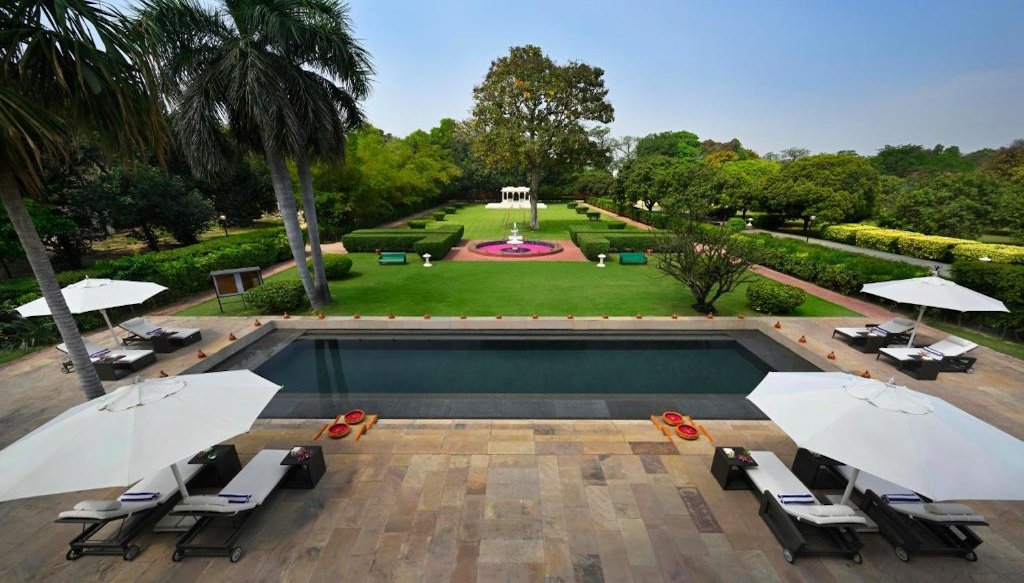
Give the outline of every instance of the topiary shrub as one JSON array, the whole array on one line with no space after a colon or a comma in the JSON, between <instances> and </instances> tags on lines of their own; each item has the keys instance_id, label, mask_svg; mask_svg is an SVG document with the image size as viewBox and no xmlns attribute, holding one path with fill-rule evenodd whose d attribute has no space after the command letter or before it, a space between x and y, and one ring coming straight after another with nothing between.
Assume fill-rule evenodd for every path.
<instances>
[{"instance_id":1,"label":"topiary shrub","mask_svg":"<svg viewBox=\"0 0 1024 583\"><path fill-rule=\"evenodd\" d=\"M458 208L455 206L445 206L443 210L445 214L453 214L457 212Z\"/></svg>"},{"instance_id":2,"label":"topiary shrub","mask_svg":"<svg viewBox=\"0 0 1024 583\"><path fill-rule=\"evenodd\" d=\"M904 236L907 232L891 229L876 228L872 229L861 230L856 233L856 244L861 247L894 253L899 253L899 239Z\"/></svg>"},{"instance_id":3,"label":"topiary shrub","mask_svg":"<svg viewBox=\"0 0 1024 583\"><path fill-rule=\"evenodd\" d=\"M353 265L352 259L346 255L334 254L325 254L323 258L325 273L328 280L338 280L344 278L350 271ZM313 265L311 260L306 263L311 273L313 272Z\"/></svg>"},{"instance_id":4,"label":"topiary shrub","mask_svg":"<svg viewBox=\"0 0 1024 583\"><path fill-rule=\"evenodd\" d=\"M424 220L411 220L407 222L407 226L412 229L424 229L427 227L428 221Z\"/></svg>"},{"instance_id":5,"label":"topiary shrub","mask_svg":"<svg viewBox=\"0 0 1024 583\"><path fill-rule=\"evenodd\" d=\"M573 208L577 214L585 214L588 212L589 208L585 206L579 205Z\"/></svg>"},{"instance_id":6,"label":"topiary shrub","mask_svg":"<svg viewBox=\"0 0 1024 583\"><path fill-rule=\"evenodd\" d=\"M597 211L589 211L585 213L589 220L594 221L599 221L601 216L601 213Z\"/></svg>"},{"instance_id":7,"label":"topiary shrub","mask_svg":"<svg viewBox=\"0 0 1024 583\"><path fill-rule=\"evenodd\" d=\"M726 227L734 231L738 232L744 230L746 223L742 218L738 217L732 217L726 221Z\"/></svg>"},{"instance_id":8,"label":"topiary shrub","mask_svg":"<svg viewBox=\"0 0 1024 583\"><path fill-rule=\"evenodd\" d=\"M770 314L790 314L805 301L806 295L805 291L799 288L771 280L761 279L750 284L747 289L746 296L749 307L758 312Z\"/></svg>"},{"instance_id":9,"label":"topiary shrub","mask_svg":"<svg viewBox=\"0 0 1024 583\"><path fill-rule=\"evenodd\" d=\"M578 206L578 202L572 201L567 203L566 204L567 208L572 209L576 208Z\"/></svg>"},{"instance_id":10,"label":"topiary shrub","mask_svg":"<svg viewBox=\"0 0 1024 583\"><path fill-rule=\"evenodd\" d=\"M978 260L982 257L987 257L995 263L1024 264L1024 246L977 243L972 242L960 244L953 247L951 254L956 261Z\"/></svg>"},{"instance_id":11,"label":"topiary shrub","mask_svg":"<svg viewBox=\"0 0 1024 583\"><path fill-rule=\"evenodd\" d=\"M624 230L627 225L623 222L615 221L617 222L607 222L606 225L609 230Z\"/></svg>"},{"instance_id":12,"label":"topiary shrub","mask_svg":"<svg viewBox=\"0 0 1024 583\"><path fill-rule=\"evenodd\" d=\"M265 314L275 314L287 311L293 311L308 307L308 300L302 282L298 280L282 280L269 282L247 291L242 295L245 302Z\"/></svg>"},{"instance_id":13,"label":"topiary shrub","mask_svg":"<svg viewBox=\"0 0 1024 583\"><path fill-rule=\"evenodd\" d=\"M432 216L435 221L444 221L445 219L446 213L443 211L437 211L432 213Z\"/></svg>"}]
</instances>

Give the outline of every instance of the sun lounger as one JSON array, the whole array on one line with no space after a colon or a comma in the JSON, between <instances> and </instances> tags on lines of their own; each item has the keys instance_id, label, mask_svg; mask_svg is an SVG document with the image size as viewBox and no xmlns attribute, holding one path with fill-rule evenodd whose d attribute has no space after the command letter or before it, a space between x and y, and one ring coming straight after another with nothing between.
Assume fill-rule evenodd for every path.
<instances>
[{"instance_id":1,"label":"sun lounger","mask_svg":"<svg viewBox=\"0 0 1024 583\"><path fill-rule=\"evenodd\" d=\"M977 344L955 336L948 336L947 338L925 347L880 348L877 358L884 356L894 361L899 369L910 369L922 366L922 361L940 361L942 371L970 372L978 358L965 355L970 351L977 348Z\"/></svg>"},{"instance_id":2,"label":"sun lounger","mask_svg":"<svg viewBox=\"0 0 1024 583\"><path fill-rule=\"evenodd\" d=\"M120 323L119 327L130 333L125 337L124 342L152 342L155 347L169 347L168 352L180 347L194 343L201 339L201 333L200 329L165 327L159 326L142 317L138 317Z\"/></svg>"},{"instance_id":3,"label":"sun lounger","mask_svg":"<svg viewBox=\"0 0 1024 583\"><path fill-rule=\"evenodd\" d=\"M70 549L65 556L69 560L75 560L86 554L121 555L126 560L131 561L140 553L140 547L131 543L141 532L154 524L169 511L180 498L177 483L170 468L165 468L138 482L127 490L116 500L86 500L78 503L72 510L61 512L55 522L82 524L82 533L69 542ZM179 472L186 484L202 470L202 465L188 464L186 460L178 463ZM121 522L112 536L102 539L94 538L109 525L117 521Z\"/></svg>"},{"instance_id":4,"label":"sun lounger","mask_svg":"<svg viewBox=\"0 0 1024 583\"><path fill-rule=\"evenodd\" d=\"M115 380L128 373L140 370L156 362L154 350L110 349L99 346L83 339L87 351L94 365L107 365L117 373L113 378L106 378L102 380ZM67 373L73 372L74 367L71 360L62 362L62 370ZM56 347L61 353L68 354L66 344L62 343ZM97 366L97 372L103 371L103 366Z\"/></svg>"},{"instance_id":5,"label":"sun lounger","mask_svg":"<svg viewBox=\"0 0 1024 583\"><path fill-rule=\"evenodd\" d=\"M881 324L868 324L863 327L844 327L834 328L832 338L839 336L852 346L859 348L870 345L866 352L874 352L878 346L908 342L909 335L915 326L915 321L902 318L895 318Z\"/></svg>"},{"instance_id":6,"label":"sun lounger","mask_svg":"<svg viewBox=\"0 0 1024 583\"><path fill-rule=\"evenodd\" d=\"M880 533L893 545L897 558L907 562L911 555L924 554L961 556L970 561L977 561L977 555L973 550L983 542L970 527L987 525L986 519L964 504L934 503L907 489L868 473L861 471L855 483L855 489L859 494L859 506L878 525ZM833 469L847 480L852 474L852 468L844 465Z\"/></svg>"},{"instance_id":7,"label":"sun lounger","mask_svg":"<svg viewBox=\"0 0 1024 583\"><path fill-rule=\"evenodd\" d=\"M755 451L750 455L758 465L743 468L751 484L761 496L760 515L782 546L785 559L792 563L798 556L834 556L848 558L856 562L861 563L860 550L863 544L854 529L866 525L866 519L855 515L854 510L846 506L822 504L779 459L773 452Z\"/></svg>"},{"instance_id":8,"label":"sun lounger","mask_svg":"<svg viewBox=\"0 0 1024 583\"><path fill-rule=\"evenodd\" d=\"M254 513L279 486L292 466L281 465L289 451L283 450L262 450L215 496L189 496L171 510L171 514L193 516L197 518L195 525L178 540L172 560L176 562L183 560L187 556L227 556L234 563L242 557L242 548L235 545L249 519ZM218 519L229 519L232 524L231 533L219 544L201 544L193 542L211 522Z\"/></svg>"}]
</instances>

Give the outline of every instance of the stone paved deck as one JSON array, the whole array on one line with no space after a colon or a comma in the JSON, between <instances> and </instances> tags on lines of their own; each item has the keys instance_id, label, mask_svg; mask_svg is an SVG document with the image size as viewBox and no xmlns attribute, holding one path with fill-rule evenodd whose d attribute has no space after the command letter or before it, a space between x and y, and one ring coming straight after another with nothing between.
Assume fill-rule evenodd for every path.
<instances>
[{"instance_id":1,"label":"stone paved deck","mask_svg":"<svg viewBox=\"0 0 1024 583\"><path fill-rule=\"evenodd\" d=\"M1024 503L972 503L993 525L978 530L985 542L978 550L979 563L936 557L899 563L888 544L876 536L868 536L862 565L835 559L805 559L792 566L784 562L778 545L756 513L757 501L749 491L720 491L709 475L711 444L668 441L645 420L583 421L386 420L360 441L325 441L329 471L315 491L283 490L272 498L241 540L248 554L236 565L221 559L191 558L179 564L169 561L174 536L145 534L139 542L146 548L131 564L116 557L86 557L70 564L62 558L76 527L51 523L56 514L81 499L113 496L117 490L60 495L0 504L0 581L607 581L1013 581L1024 571ZM818 363L833 349L838 369L891 375L915 388L943 397L1017 436L1024 437L1024 362L979 347L977 374L944 374L935 382L916 382L828 337L833 326L863 323L863 319L780 319L782 329L770 328L771 322L748 317L743 326L758 325ZM73 377L59 373L57 352L46 349L0 369L0 446L6 445L81 399ZM770 449L790 462L796 446L770 422L708 421L705 425L717 443ZM233 440L245 460L260 449L309 442L323 420L258 422L253 431ZM226 344L229 331L241 337L255 329L246 318L164 318L160 322L203 327L201 348L212 355ZM716 319L577 321L540 323L576 327L708 327L737 325L736 320ZM527 319L508 318L499 322L444 320L364 320L359 326L536 326ZM147 373L176 373L197 362L194 347L163 356ZM311 327L332 323L310 319Z\"/></svg>"}]
</instances>

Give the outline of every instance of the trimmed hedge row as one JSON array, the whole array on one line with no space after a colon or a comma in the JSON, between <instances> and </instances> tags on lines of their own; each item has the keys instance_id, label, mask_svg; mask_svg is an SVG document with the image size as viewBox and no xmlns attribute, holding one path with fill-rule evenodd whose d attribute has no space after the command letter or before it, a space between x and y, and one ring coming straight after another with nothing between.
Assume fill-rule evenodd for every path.
<instances>
[{"instance_id":1,"label":"trimmed hedge row","mask_svg":"<svg viewBox=\"0 0 1024 583\"><path fill-rule=\"evenodd\" d=\"M795 239L774 237L769 234L745 234L739 235L747 238L756 245L752 259L767 267L845 294L855 294L865 283L925 276L930 272L927 268L896 261L892 261L807 243Z\"/></svg>"},{"instance_id":2,"label":"trimmed hedge row","mask_svg":"<svg viewBox=\"0 0 1024 583\"><path fill-rule=\"evenodd\" d=\"M615 203L612 199L599 197L586 198L586 202L592 206L604 209L659 229L665 229L671 227L671 219L667 214L660 212L655 212L630 206L621 206Z\"/></svg>"},{"instance_id":3,"label":"trimmed hedge row","mask_svg":"<svg viewBox=\"0 0 1024 583\"><path fill-rule=\"evenodd\" d=\"M601 253L629 251L642 251L656 246L661 233L654 231L621 231L612 232L611 223L602 229L596 225L570 226L569 231L572 240L589 260L596 261Z\"/></svg>"},{"instance_id":4,"label":"trimmed hedge row","mask_svg":"<svg viewBox=\"0 0 1024 583\"><path fill-rule=\"evenodd\" d=\"M791 313L806 300L806 292L799 288L768 279L760 279L750 284L746 291L746 297L748 304L753 310L770 315L787 314Z\"/></svg>"},{"instance_id":5,"label":"trimmed hedge row","mask_svg":"<svg viewBox=\"0 0 1024 583\"><path fill-rule=\"evenodd\" d=\"M413 252L419 255L429 252L434 260L440 260L463 236L464 226L455 224L445 224L429 229L365 229L354 231L342 237L342 241L346 249L350 252L394 251Z\"/></svg>"},{"instance_id":6,"label":"trimmed hedge row","mask_svg":"<svg viewBox=\"0 0 1024 583\"><path fill-rule=\"evenodd\" d=\"M961 285L1003 301L1010 313L980 313L970 315L988 325L1013 331L1018 337L1024 333L1024 265L1014 265L1002 263L989 263L973 260L956 261L952 267L952 279Z\"/></svg>"},{"instance_id":7,"label":"trimmed hedge row","mask_svg":"<svg viewBox=\"0 0 1024 583\"><path fill-rule=\"evenodd\" d=\"M929 260L949 262L959 259L977 259L986 255L995 262L1024 264L1024 246L986 244L970 240L949 237L926 235L916 232L882 228L863 224L841 224L826 227L822 233L824 238L842 243Z\"/></svg>"}]
</instances>

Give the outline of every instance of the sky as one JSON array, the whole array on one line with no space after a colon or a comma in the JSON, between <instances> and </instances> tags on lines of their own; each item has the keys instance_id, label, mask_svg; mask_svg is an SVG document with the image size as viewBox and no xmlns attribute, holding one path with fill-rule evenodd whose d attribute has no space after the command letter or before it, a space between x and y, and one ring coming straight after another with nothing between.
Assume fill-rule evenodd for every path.
<instances>
[{"instance_id":1,"label":"sky","mask_svg":"<svg viewBox=\"0 0 1024 583\"><path fill-rule=\"evenodd\" d=\"M356 34L373 56L376 70L373 92L365 104L371 123L397 136L436 125L442 117L467 118L472 107L472 87L482 81L490 62L515 45L536 44L558 62L577 60L603 68L616 119L611 125L613 135L642 135L653 132L685 129L719 141L736 138L760 153L793 146L819 151L851 149L870 155L885 144L959 145L965 152L984 147L999 147L1024 136L1024 0L903 1L776 1L690 2L527 0L512 2L457 0L350 0Z\"/></svg>"}]
</instances>

